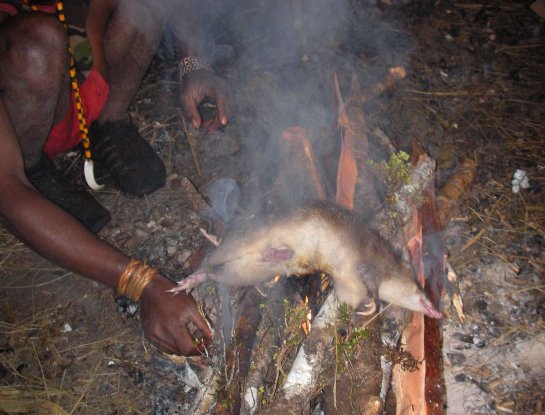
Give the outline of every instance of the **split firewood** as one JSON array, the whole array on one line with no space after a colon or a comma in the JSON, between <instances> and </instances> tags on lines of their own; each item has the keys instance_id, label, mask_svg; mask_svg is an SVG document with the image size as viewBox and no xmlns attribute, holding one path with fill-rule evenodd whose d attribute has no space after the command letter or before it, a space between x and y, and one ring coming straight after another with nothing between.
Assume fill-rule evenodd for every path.
<instances>
[{"instance_id":1,"label":"split firewood","mask_svg":"<svg viewBox=\"0 0 545 415\"><path fill-rule=\"evenodd\" d=\"M335 95L338 106L338 123L341 130L341 149L337 174L336 187L336 200L338 204L350 210L353 210L354 197L358 175L358 167L355 154L355 145L356 135L355 128L348 116L340 90L337 74L334 72L333 81Z\"/></svg>"},{"instance_id":2,"label":"split firewood","mask_svg":"<svg viewBox=\"0 0 545 415\"><path fill-rule=\"evenodd\" d=\"M273 199L281 201L292 199L294 194L298 195L300 199L297 203L303 203L309 200L326 200L326 192L322 175L312 148L311 142L304 128L300 127L292 127L285 131L280 138L279 142L282 164L279 175L272 190L275 195Z\"/></svg>"},{"instance_id":3,"label":"split firewood","mask_svg":"<svg viewBox=\"0 0 545 415\"><path fill-rule=\"evenodd\" d=\"M223 384L228 385L224 390L221 394L221 389L216 391L219 401L225 403L216 406L215 414L236 414L240 413L241 405L241 389L248 375L252 359L252 348L255 337L261 318L261 313L258 312L263 297L255 288L251 287L242 291L243 295L242 300L238 301L239 305L239 312L240 316L237 320L233 336L232 342L227 351L226 366L226 374L232 373L234 375L229 379L225 379Z\"/></svg>"},{"instance_id":4,"label":"split firewood","mask_svg":"<svg viewBox=\"0 0 545 415\"><path fill-rule=\"evenodd\" d=\"M361 104L362 98L361 89L357 78L354 74L352 78L350 98L345 103L341 94L339 83L336 73L333 74L333 84L334 96L338 109L338 124L341 130L341 149L337 174L336 187L336 197L337 203L351 210L355 210L366 215L375 211L379 204L379 197L377 191L378 183L375 182L374 177L368 166L368 141L366 133L366 123Z\"/></svg>"},{"instance_id":5,"label":"split firewood","mask_svg":"<svg viewBox=\"0 0 545 415\"><path fill-rule=\"evenodd\" d=\"M301 414L308 405L310 398L315 391L316 387L324 362L328 361L333 358L333 354L331 345L334 338L334 325L337 314L338 305L333 292L327 297L320 311L314 320L312 329L300 347L291 369L282 388L274 402L265 408L263 412L269 415Z\"/></svg>"},{"instance_id":6,"label":"split firewood","mask_svg":"<svg viewBox=\"0 0 545 415\"><path fill-rule=\"evenodd\" d=\"M242 413L252 415L263 403L259 401L264 398L267 373L280 363L278 359L276 366L273 362L275 355L280 349L280 344L281 326L284 322L284 318L280 318L283 314L283 304L281 300L281 294L285 292L285 278L280 278L275 284L270 294L270 299L265 305L262 312L263 316L255 336L256 340L251 353L252 363L244 385Z\"/></svg>"},{"instance_id":7,"label":"split firewood","mask_svg":"<svg viewBox=\"0 0 545 415\"><path fill-rule=\"evenodd\" d=\"M457 275L449 261L447 259L446 263L447 271L447 278L453 291L452 298L452 303L454 306L458 316L461 322L464 323L466 320L466 315L465 315L463 302L459 287L459 281Z\"/></svg>"},{"instance_id":8,"label":"split firewood","mask_svg":"<svg viewBox=\"0 0 545 415\"><path fill-rule=\"evenodd\" d=\"M209 414L210 412L217 403L216 396L216 391L221 388L222 376L221 372L211 370L208 374L202 381L202 386L198 389L191 412L193 415L202 415Z\"/></svg>"},{"instance_id":9,"label":"split firewood","mask_svg":"<svg viewBox=\"0 0 545 415\"><path fill-rule=\"evenodd\" d=\"M402 341L405 346L405 350L422 363L420 370L411 372L402 371L398 365L394 371L396 402L396 414L424 413L431 414L443 414L445 385L441 370L442 364L441 320L432 320L422 315L413 313L410 323L403 332ZM404 228L404 237L411 263L420 284L424 289L435 306L439 305L441 295L447 284L445 268L446 249L440 235L442 229L435 203L434 182L431 180L423 190L424 202ZM413 159L419 159L425 154L421 146L414 144ZM425 276L425 269L429 270Z\"/></svg>"}]
</instances>

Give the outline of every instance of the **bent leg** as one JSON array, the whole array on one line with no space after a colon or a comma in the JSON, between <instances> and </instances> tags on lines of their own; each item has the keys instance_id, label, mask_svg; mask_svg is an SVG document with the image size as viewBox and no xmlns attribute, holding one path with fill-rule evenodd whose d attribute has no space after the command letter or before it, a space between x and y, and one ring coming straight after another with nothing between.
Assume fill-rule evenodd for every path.
<instances>
[{"instance_id":1,"label":"bent leg","mask_svg":"<svg viewBox=\"0 0 545 415\"><path fill-rule=\"evenodd\" d=\"M68 59L66 50L67 40L64 28L54 17L39 13L29 13L12 17L0 26L0 92L20 143L26 168L37 163L42 155L44 143L52 126L63 118L69 106L70 98L68 75Z\"/></svg>"},{"instance_id":2,"label":"bent leg","mask_svg":"<svg viewBox=\"0 0 545 415\"><path fill-rule=\"evenodd\" d=\"M99 55L99 63L104 58L107 79L110 87L109 96L98 120L94 122L90 130L91 142L91 150L98 165L108 170L117 187L125 193L140 196L151 193L163 186L166 180L166 169L161 160L147 142L141 137L136 126L131 123L128 108L142 81L161 39L165 20L162 3L149 0L144 0L137 2L125 0L104 0L94 3L96 8L91 8L87 22L88 31L92 45L103 45L103 54L98 50L94 49L93 56ZM98 6L109 9L109 17L104 18L104 11L97 10Z\"/></svg>"},{"instance_id":3,"label":"bent leg","mask_svg":"<svg viewBox=\"0 0 545 415\"><path fill-rule=\"evenodd\" d=\"M104 39L104 55L108 68L108 81L110 85L109 97L99 119L99 122L128 120L128 108L142 81L157 49L164 31L165 17L162 2L146 0L137 2L124 0L117 0L113 6L112 13L106 28Z\"/></svg>"}]
</instances>

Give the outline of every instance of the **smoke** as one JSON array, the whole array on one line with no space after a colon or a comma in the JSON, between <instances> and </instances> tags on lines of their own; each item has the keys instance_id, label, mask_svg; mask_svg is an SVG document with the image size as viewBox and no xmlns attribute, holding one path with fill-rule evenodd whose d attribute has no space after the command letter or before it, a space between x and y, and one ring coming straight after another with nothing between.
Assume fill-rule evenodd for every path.
<instances>
[{"instance_id":1,"label":"smoke","mask_svg":"<svg viewBox=\"0 0 545 415\"><path fill-rule=\"evenodd\" d=\"M230 1L210 0L202 1L193 0L184 2L183 14L191 14L188 28L195 27L196 21L206 36L205 44L209 59L218 73L227 78L236 96L237 112L233 124L226 129L225 134L234 134L242 143L237 170L221 173L237 179L244 195L253 194L252 200L246 199L245 204L265 205L269 202L267 192L284 166L278 140L286 129L297 126L305 129L320 164L325 170L326 186L330 194L334 193L335 163L323 161L333 159L339 145L339 132L336 128L337 108L333 105L331 79L334 71L339 75L342 93L347 96L352 75L356 75L364 87L371 85L384 75L389 67L403 65L411 45L398 22L385 23L376 7L370 3L354 0L249 0ZM306 189L293 184L292 194L286 204L295 204L305 199ZM179 29L178 36L191 32Z\"/></svg>"}]
</instances>

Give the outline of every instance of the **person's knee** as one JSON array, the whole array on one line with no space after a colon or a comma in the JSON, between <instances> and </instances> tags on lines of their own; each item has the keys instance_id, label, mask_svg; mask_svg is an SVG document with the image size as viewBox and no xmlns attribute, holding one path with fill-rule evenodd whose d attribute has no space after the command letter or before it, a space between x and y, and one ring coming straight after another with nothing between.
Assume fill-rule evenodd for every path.
<instances>
[{"instance_id":1,"label":"person's knee","mask_svg":"<svg viewBox=\"0 0 545 415\"><path fill-rule=\"evenodd\" d=\"M66 32L62 24L53 17L40 13L33 13L13 17L3 29L4 45L1 58L3 75L9 77L14 76L25 81L28 86L37 85L42 85L45 79L49 79L53 76L64 73L67 65L67 41Z\"/></svg>"},{"instance_id":2,"label":"person's knee","mask_svg":"<svg viewBox=\"0 0 545 415\"><path fill-rule=\"evenodd\" d=\"M146 0L135 2L124 0L118 0L117 11L122 18L121 20L129 24L135 32L139 32L151 34L156 34L162 32L166 18L166 10L162 1Z\"/></svg>"}]
</instances>

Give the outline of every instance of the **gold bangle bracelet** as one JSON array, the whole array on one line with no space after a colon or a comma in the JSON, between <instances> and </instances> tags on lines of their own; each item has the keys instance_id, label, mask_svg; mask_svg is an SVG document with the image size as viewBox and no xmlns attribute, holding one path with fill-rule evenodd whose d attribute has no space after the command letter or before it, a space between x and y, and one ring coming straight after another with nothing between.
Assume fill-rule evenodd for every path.
<instances>
[{"instance_id":1,"label":"gold bangle bracelet","mask_svg":"<svg viewBox=\"0 0 545 415\"><path fill-rule=\"evenodd\" d=\"M131 260L121 275L118 282L117 289L118 293L135 301L139 301L143 291L157 273L156 269L140 261L133 259Z\"/></svg>"}]
</instances>

